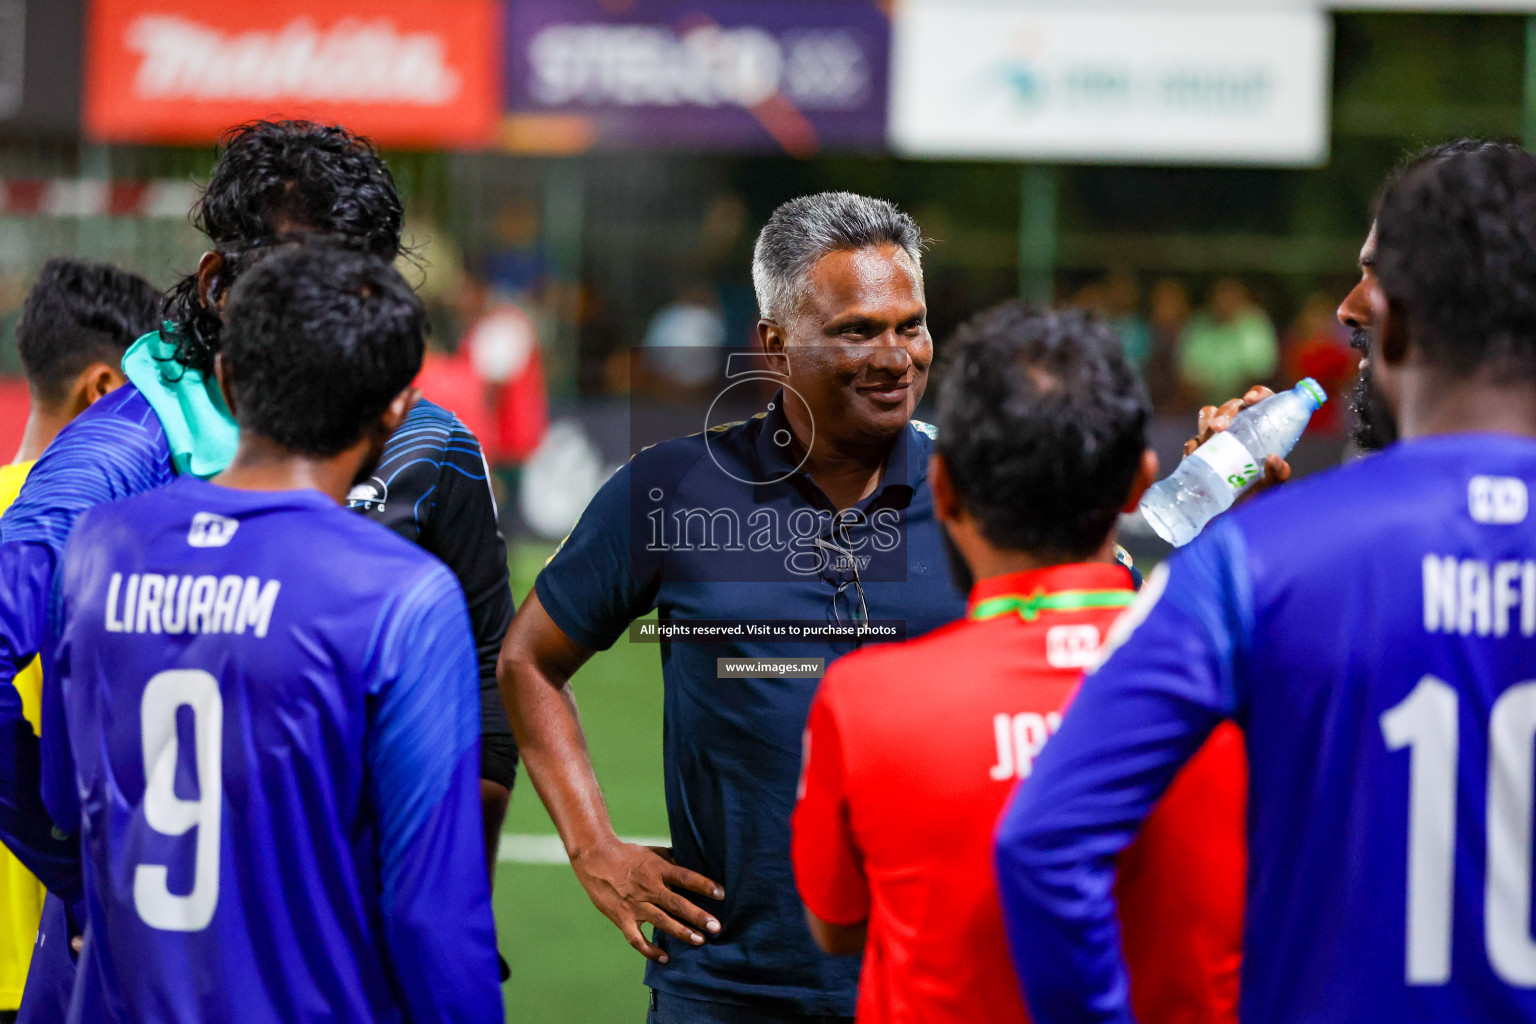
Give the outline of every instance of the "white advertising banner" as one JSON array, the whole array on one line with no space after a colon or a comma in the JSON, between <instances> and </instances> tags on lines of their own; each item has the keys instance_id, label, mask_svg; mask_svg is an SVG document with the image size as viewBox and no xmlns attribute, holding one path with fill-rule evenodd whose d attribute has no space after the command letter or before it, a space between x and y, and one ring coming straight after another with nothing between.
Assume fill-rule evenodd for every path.
<instances>
[{"instance_id":1,"label":"white advertising banner","mask_svg":"<svg viewBox=\"0 0 1536 1024\"><path fill-rule=\"evenodd\" d=\"M1326 0L1328 6L1341 11L1369 10L1448 12L1479 13L1536 13L1536 0Z\"/></svg>"},{"instance_id":2,"label":"white advertising banner","mask_svg":"<svg viewBox=\"0 0 1536 1024\"><path fill-rule=\"evenodd\" d=\"M922 157L1028 159L1100 162L1313 165L1327 159L1331 66L1331 21L1318 10L1140 9L1121 7L1048 8L989 3L984 0L907 0L896 7L891 88L890 142L899 153Z\"/></svg>"}]
</instances>

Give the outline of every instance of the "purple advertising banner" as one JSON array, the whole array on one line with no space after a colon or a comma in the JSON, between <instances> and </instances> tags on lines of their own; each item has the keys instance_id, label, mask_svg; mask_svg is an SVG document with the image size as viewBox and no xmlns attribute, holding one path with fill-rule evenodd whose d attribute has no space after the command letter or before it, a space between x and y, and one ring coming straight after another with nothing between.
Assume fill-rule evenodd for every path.
<instances>
[{"instance_id":1,"label":"purple advertising banner","mask_svg":"<svg viewBox=\"0 0 1536 1024\"><path fill-rule=\"evenodd\" d=\"M514 0L507 7L506 112L502 141L510 149L534 152L577 152L596 147L778 151L805 156L819 151L884 148L891 30L888 17L873 0L836 0L816 3L703 0Z\"/></svg>"}]
</instances>

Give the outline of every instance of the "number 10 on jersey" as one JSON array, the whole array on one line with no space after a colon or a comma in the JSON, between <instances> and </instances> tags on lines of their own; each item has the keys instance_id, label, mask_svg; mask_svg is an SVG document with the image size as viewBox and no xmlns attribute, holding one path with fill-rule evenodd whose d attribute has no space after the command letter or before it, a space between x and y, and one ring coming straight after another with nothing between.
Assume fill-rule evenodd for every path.
<instances>
[{"instance_id":1,"label":"number 10 on jersey","mask_svg":"<svg viewBox=\"0 0 1536 1024\"><path fill-rule=\"evenodd\" d=\"M1442 680L1426 674L1403 701L1380 716L1380 725L1389 750L1410 750L1405 979L1409 985L1444 985L1450 978L1457 801L1459 695ZM1488 735L1487 854L1484 917L1484 943L1494 973L1511 985L1536 988L1536 942L1531 937L1533 814L1536 810L1536 680L1512 686L1497 699L1490 714Z\"/></svg>"}]
</instances>

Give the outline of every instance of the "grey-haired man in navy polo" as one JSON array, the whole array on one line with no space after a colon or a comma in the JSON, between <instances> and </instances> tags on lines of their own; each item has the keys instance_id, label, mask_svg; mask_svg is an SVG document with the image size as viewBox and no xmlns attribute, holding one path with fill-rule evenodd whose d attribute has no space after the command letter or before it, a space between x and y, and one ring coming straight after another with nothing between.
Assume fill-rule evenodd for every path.
<instances>
[{"instance_id":1,"label":"grey-haired man in navy polo","mask_svg":"<svg viewBox=\"0 0 1536 1024\"><path fill-rule=\"evenodd\" d=\"M931 430L911 418L926 384L932 357L915 221L889 203L847 193L822 193L782 204L758 236L753 265L761 358L781 368L781 387L759 416L646 448L607 482L538 580L507 636L500 663L501 687L530 776L556 823L578 877L593 901L647 959L653 1024L838 1021L853 1017L859 960L822 954L810 938L792 878L788 847L805 723L817 678L780 676L756 666L734 676L717 659L834 659L863 641L861 626L878 638L913 637L961 616L966 600L950 578L926 480ZM593 651L607 648L653 608L662 627L737 629L701 641L684 635L661 641L665 691L665 785L672 845L668 851L627 844L616 837L592 768L572 695L570 679Z\"/></svg>"}]
</instances>

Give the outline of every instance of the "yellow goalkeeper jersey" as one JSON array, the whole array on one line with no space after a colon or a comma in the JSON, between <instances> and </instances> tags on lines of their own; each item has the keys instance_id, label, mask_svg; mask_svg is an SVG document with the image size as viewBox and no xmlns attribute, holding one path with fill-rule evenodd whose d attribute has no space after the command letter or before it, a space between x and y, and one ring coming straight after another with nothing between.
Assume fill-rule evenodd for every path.
<instances>
[{"instance_id":1,"label":"yellow goalkeeper jersey","mask_svg":"<svg viewBox=\"0 0 1536 1024\"><path fill-rule=\"evenodd\" d=\"M4 847L0 845L0 1011L16 1010L19 1006L41 914L44 892L43 886ZM25 715L36 731L39 723L39 705L42 676L39 662L35 659L13 681L20 692ZM33 463L0 466L0 514L13 503Z\"/></svg>"}]
</instances>

